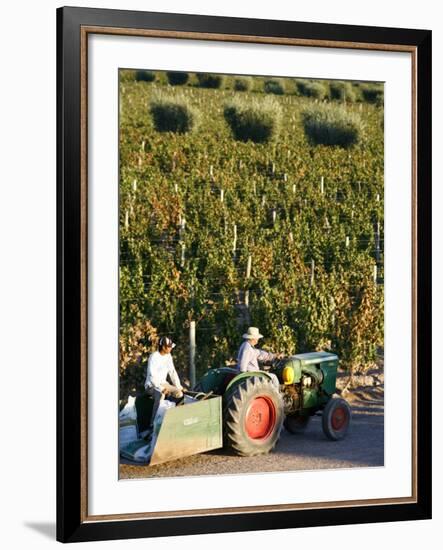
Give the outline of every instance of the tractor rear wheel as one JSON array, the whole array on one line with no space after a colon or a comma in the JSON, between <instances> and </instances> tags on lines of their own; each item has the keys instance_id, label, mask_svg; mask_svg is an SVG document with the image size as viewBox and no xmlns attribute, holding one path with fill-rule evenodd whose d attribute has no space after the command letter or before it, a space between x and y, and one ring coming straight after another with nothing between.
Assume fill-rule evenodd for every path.
<instances>
[{"instance_id":1,"label":"tractor rear wheel","mask_svg":"<svg viewBox=\"0 0 443 550\"><path fill-rule=\"evenodd\" d=\"M307 415L292 414L287 416L284 421L284 428L292 434L297 434L301 433L305 431L310 421L311 417Z\"/></svg>"},{"instance_id":2,"label":"tractor rear wheel","mask_svg":"<svg viewBox=\"0 0 443 550\"><path fill-rule=\"evenodd\" d=\"M282 399L275 385L267 378L263 376L251 376L243 380L225 395L223 415L224 423L224 443L238 454L242 456L252 456L269 453L275 447L280 435L284 416Z\"/></svg>"},{"instance_id":3,"label":"tractor rear wheel","mask_svg":"<svg viewBox=\"0 0 443 550\"><path fill-rule=\"evenodd\" d=\"M351 419L351 409L347 401L341 398L333 398L329 400L324 409L322 417L322 425L325 436L334 441L342 439L345 437L348 431Z\"/></svg>"}]
</instances>

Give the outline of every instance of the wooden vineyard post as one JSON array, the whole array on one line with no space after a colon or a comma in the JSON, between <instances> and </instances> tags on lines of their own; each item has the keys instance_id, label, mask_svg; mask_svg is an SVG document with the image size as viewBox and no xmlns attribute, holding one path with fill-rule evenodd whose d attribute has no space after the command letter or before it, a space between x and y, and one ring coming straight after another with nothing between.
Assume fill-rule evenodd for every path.
<instances>
[{"instance_id":1,"label":"wooden vineyard post","mask_svg":"<svg viewBox=\"0 0 443 550\"><path fill-rule=\"evenodd\" d=\"M224 189L220 189L220 200L223 204L224 200Z\"/></svg>"},{"instance_id":2,"label":"wooden vineyard post","mask_svg":"<svg viewBox=\"0 0 443 550\"><path fill-rule=\"evenodd\" d=\"M234 259L236 255L237 243L237 226L235 223L233 226L233 251Z\"/></svg>"},{"instance_id":3,"label":"wooden vineyard post","mask_svg":"<svg viewBox=\"0 0 443 550\"><path fill-rule=\"evenodd\" d=\"M182 239L184 235L186 226L186 219L183 217L181 217L180 222L180 230L179 228L180 239Z\"/></svg>"},{"instance_id":4,"label":"wooden vineyard post","mask_svg":"<svg viewBox=\"0 0 443 550\"><path fill-rule=\"evenodd\" d=\"M380 260L380 223L378 220L376 225L375 240L375 252L377 264Z\"/></svg>"},{"instance_id":5,"label":"wooden vineyard post","mask_svg":"<svg viewBox=\"0 0 443 550\"><path fill-rule=\"evenodd\" d=\"M196 381L195 363L196 345L196 333L195 331L196 325L195 321L191 321L189 331L189 348L190 350L189 354L190 379L191 387L194 388Z\"/></svg>"},{"instance_id":6,"label":"wooden vineyard post","mask_svg":"<svg viewBox=\"0 0 443 550\"><path fill-rule=\"evenodd\" d=\"M321 194L324 194L324 178L322 175L320 183L320 188Z\"/></svg>"},{"instance_id":7,"label":"wooden vineyard post","mask_svg":"<svg viewBox=\"0 0 443 550\"><path fill-rule=\"evenodd\" d=\"M311 261L311 269L310 284L311 288L314 284L315 270L315 261L313 258Z\"/></svg>"},{"instance_id":8,"label":"wooden vineyard post","mask_svg":"<svg viewBox=\"0 0 443 550\"><path fill-rule=\"evenodd\" d=\"M374 264L373 271L373 279L375 284L377 284L377 264Z\"/></svg>"},{"instance_id":9,"label":"wooden vineyard post","mask_svg":"<svg viewBox=\"0 0 443 550\"><path fill-rule=\"evenodd\" d=\"M251 273L252 261L252 256L250 255L249 254L247 262L246 275L246 280L247 282L250 277ZM246 290L245 293L245 297L244 301L246 306L249 307L249 290Z\"/></svg>"}]
</instances>

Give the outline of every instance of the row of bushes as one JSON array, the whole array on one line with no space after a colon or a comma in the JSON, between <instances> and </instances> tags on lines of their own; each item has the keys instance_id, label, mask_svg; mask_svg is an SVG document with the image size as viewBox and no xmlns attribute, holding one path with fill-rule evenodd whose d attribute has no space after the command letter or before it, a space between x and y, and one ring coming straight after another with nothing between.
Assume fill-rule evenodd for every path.
<instances>
[{"instance_id":1,"label":"row of bushes","mask_svg":"<svg viewBox=\"0 0 443 550\"><path fill-rule=\"evenodd\" d=\"M324 81L316 80L294 79L296 95L322 100L327 99L345 102L363 101L379 105L383 103L383 84L365 84L342 81ZM207 73L196 73L198 87L217 89L221 88L225 81L225 76ZM263 82L263 91L268 94L283 95L288 87L281 79L268 79ZM190 74L186 72L166 72L166 77L169 84L173 86L187 85L190 79ZM248 91L252 89L253 79L247 76L234 78L233 87L234 91ZM135 72L136 81L153 82L156 78L156 72L140 70Z\"/></svg>"},{"instance_id":2,"label":"row of bushes","mask_svg":"<svg viewBox=\"0 0 443 550\"><path fill-rule=\"evenodd\" d=\"M325 81L296 79L296 87L298 95L322 100L326 99L335 100L342 102L350 102L363 101L378 105L383 105L384 95L383 84L377 83L353 83L345 81Z\"/></svg>"},{"instance_id":3,"label":"row of bushes","mask_svg":"<svg viewBox=\"0 0 443 550\"><path fill-rule=\"evenodd\" d=\"M203 88L210 88L217 89L221 87L224 82L224 75L220 75L207 73L197 73L196 76L198 85ZM186 72L174 71L166 71L166 77L169 84L174 86L187 84L190 79L190 74ZM156 80L156 73L151 71L143 70L137 70L135 73L135 80L141 82L152 82Z\"/></svg>"},{"instance_id":4,"label":"row of bushes","mask_svg":"<svg viewBox=\"0 0 443 550\"><path fill-rule=\"evenodd\" d=\"M234 139L245 142L265 143L274 139L279 133L281 118L281 108L277 101L272 98L268 97L260 101L256 98L246 101L236 98L224 106L224 117L231 130ZM362 132L362 123L360 117L356 113L350 112L342 106L327 104L318 104L310 107L302 112L302 124L306 135L311 145L336 145L347 148L359 142ZM200 117L198 112L185 97L177 96L169 97L159 93L152 101L150 105L150 111L155 129L160 132L186 133L195 130L198 126Z\"/></svg>"}]
</instances>

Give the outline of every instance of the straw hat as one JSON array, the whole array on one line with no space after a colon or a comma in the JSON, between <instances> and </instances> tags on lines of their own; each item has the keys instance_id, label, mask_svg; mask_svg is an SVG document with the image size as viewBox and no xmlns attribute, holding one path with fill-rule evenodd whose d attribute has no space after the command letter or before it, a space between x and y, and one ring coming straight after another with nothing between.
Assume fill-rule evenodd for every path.
<instances>
[{"instance_id":1,"label":"straw hat","mask_svg":"<svg viewBox=\"0 0 443 550\"><path fill-rule=\"evenodd\" d=\"M264 337L263 336L259 331L258 328L254 327L249 327L247 331L242 337L245 339L257 339L257 340Z\"/></svg>"}]
</instances>

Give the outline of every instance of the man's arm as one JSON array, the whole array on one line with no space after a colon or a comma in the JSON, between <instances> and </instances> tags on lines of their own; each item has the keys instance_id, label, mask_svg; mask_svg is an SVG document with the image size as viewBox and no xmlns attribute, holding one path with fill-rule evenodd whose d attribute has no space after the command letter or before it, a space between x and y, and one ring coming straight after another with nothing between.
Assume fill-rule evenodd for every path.
<instances>
[{"instance_id":1,"label":"man's arm","mask_svg":"<svg viewBox=\"0 0 443 550\"><path fill-rule=\"evenodd\" d=\"M175 368L173 361L171 356L169 369L168 373L172 383L175 386L179 389L183 389L178 375Z\"/></svg>"},{"instance_id":2,"label":"man's arm","mask_svg":"<svg viewBox=\"0 0 443 550\"><path fill-rule=\"evenodd\" d=\"M276 356L276 354L270 352L264 351L266 350L257 349L258 353L259 352L257 357L258 361L265 362L274 360Z\"/></svg>"}]
</instances>

